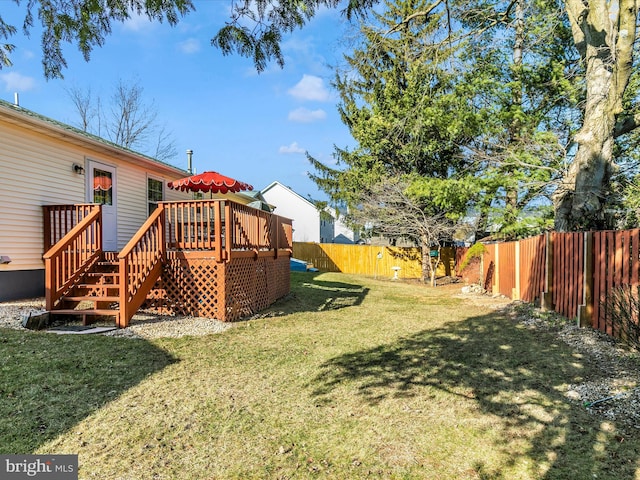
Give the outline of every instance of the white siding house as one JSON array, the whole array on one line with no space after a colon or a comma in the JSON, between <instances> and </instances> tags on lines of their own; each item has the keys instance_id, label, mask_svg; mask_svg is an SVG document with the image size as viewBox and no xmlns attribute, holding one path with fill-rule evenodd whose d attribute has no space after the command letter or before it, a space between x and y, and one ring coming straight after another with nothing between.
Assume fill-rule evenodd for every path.
<instances>
[{"instance_id":1,"label":"white siding house","mask_svg":"<svg viewBox=\"0 0 640 480\"><path fill-rule=\"evenodd\" d=\"M189 194L167 189L167 182L186 176L187 171L121 147L102 139L9 103L0 100L0 259L0 301L44 295L43 230L43 205L100 203L95 183L103 177L108 178L109 197L103 206L103 232L105 249L121 250L146 219L154 200L185 200L190 198Z\"/></svg>"},{"instance_id":2,"label":"white siding house","mask_svg":"<svg viewBox=\"0 0 640 480\"><path fill-rule=\"evenodd\" d=\"M320 213L314 204L284 185L277 181L275 181L260 191L268 204L274 207L274 213L278 215L292 219L293 223L293 242L320 242Z\"/></svg>"},{"instance_id":3,"label":"white siding house","mask_svg":"<svg viewBox=\"0 0 640 480\"><path fill-rule=\"evenodd\" d=\"M359 241L359 235L347 226L344 220L344 216L339 210L329 207L325 208L326 215L321 220L321 243L353 244Z\"/></svg>"},{"instance_id":4,"label":"white siding house","mask_svg":"<svg viewBox=\"0 0 640 480\"><path fill-rule=\"evenodd\" d=\"M328 207L325 209L325 213L321 215L316 206L311 202L279 182L275 181L260 192L268 204L275 208L274 213L289 218L293 220L293 242L340 243L348 244L357 242L359 238L344 222L340 212Z\"/></svg>"}]
</instances>

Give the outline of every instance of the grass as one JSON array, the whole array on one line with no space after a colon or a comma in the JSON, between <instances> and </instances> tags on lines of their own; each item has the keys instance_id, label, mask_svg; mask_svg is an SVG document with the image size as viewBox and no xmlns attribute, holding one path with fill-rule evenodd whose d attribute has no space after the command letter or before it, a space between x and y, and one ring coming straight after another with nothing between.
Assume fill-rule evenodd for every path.
<instances>
[{"instance_id":1,"label":"grass","mask_svg":"<svg viewBox=\"0 0 640 480\"><path fill-rule=\"evenodd\" d=\"M217 335L148 341L98 336L67 336L0 330L1 377L0 394L0 453L78 453L81 478L137 479L368 478L403 479L640 479L640 433L621 431L614 422L589 414L582 405L563 396L567 385L599 374L589 359L582 357L547 333L523 327L504 314L455 296L460 287L429 287L336 274L292 274L292 294L260 316Z\"/></svg>"}]
</instances>

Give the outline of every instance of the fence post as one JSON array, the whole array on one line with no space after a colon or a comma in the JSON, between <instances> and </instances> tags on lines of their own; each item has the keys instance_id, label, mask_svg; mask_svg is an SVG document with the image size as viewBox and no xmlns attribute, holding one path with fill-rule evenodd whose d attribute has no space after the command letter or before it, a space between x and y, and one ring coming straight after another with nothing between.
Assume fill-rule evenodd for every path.
<instances>
[{"instance_id":1,"label":"fence post","mask_svg":"<svg viewBox=\"0 0 640 480\"><path fill-rule=\"evenodd\" d=\"M554 311L553 296L553 236L553 232L546 232L545 235L545 269L544 290L541 297L541 310L546 311Z\"/></svg>"},{"instance_id":2,"label":"fence post","mask_svg":"<svg viewBox=\"0 0 640 480\"><path fill-rule=\"evenodd\" d=\"M500 271L499 248L499 244L494 242L494 276L493 274L494 279L492 287L492 294L500 294Z\"/></svg>"},{"instance_id":3,"label":"fence post","mask_svg":"<svg viewBox=\"0 0 640 480\"><path fill-rule=\"evenodd\" d=\"M584 250L583 289L583 304L578 307L578 323L580 327L588 327L592 326L593 310L594 269L593 248L593 232L584 232Z\"/></svg>"},{"instance_id":4,"label":"fence post","mask_svg":"<svg viewBox=\"0 0 640 480\"><path fill-rule=\"evenodd\" d=\"M521 275L521 264L520 249L521 241L517 240L515 244L515 286L512 290L511 300L520 300L521 298L520 294L521 290L521 284L520 279Z\"/></svg>"}]
</instances>

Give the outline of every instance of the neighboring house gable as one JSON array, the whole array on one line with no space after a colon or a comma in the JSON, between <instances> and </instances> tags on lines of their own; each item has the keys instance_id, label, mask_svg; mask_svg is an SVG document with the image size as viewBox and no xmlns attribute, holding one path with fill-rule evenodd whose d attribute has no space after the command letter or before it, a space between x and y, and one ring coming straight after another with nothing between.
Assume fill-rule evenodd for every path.
<instances>
[{"instance_id":1,"label":"neighboring house gable","mask_svg":"<svg viewBox=\"0 0 640 480\"><path fill-rule=\"evenodd\" d=\"M338 210L327 206L324 211L330 216L330 219L322 220L321 223L321 237L323 237L322 243L331 243L352 244L358 242L359 238L358 234L348 227L344 220L344 214Z\"/></svg>"},{"instance_id":2,"label":"neighboring house gable","mask_svg":"<svg viewBox=\"0 0 640 480\"><path fill-rule=\"evenodd\" d=\"M343 215L330 207L325 208L325 212L321 215L315 204L279 182L275 181L261 191L262 195L267 202L275 208L275 213L293 220L293 242L338 243L356 243L360 238L343 222Z\"/></svg>"},{"instance_id":3,"label":"neighboring house gable","mask_svg":"<svg viewBox=\"0 0 640 480\"><path fill-rule=\"evenodd\" d=\"M274 213L292 220L294 242L320 242L320 214L315 205L311 202L284 185L277 181L275 181L260 191L268 204L274 206Z\"/></svg>"},{"instance_id":4,"label":"neighboring house gable","mask_svg":"<svg viewBox=\"0 0 640 480\"><path fill-rule=\"evenodd\" d=\"M147 218L152 203L162 200L188 200L190 194L167 189L167 182L188 175L186 171L124 148L90 134L6 102L0 101L0 257L9 257L10 263L0 263L0 300L44 295L43 232L43 205L92 203L94 194L103 196L106 188L113 187L113 224L108 233L112 234L114 249L121 250Z\"/></svg>"}]
</instances>

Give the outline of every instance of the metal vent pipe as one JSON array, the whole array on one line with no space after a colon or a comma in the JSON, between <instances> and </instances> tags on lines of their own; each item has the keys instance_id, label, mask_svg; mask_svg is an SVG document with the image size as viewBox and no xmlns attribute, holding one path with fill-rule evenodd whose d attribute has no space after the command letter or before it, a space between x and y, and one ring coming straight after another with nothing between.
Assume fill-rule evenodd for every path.
<instances>
[{"instance_id":1,"label":"metal vent pipe","mask_svg":"<svg viewBox=\"0 0 640 480\"><path fill-rule=\"evenodd\" d=\"M193 169L192 160L193 150L189 149L185 152L187 153L188 166L188 170L189 174L192 174L193 173Z\"/></svg>"}]
</instances>

